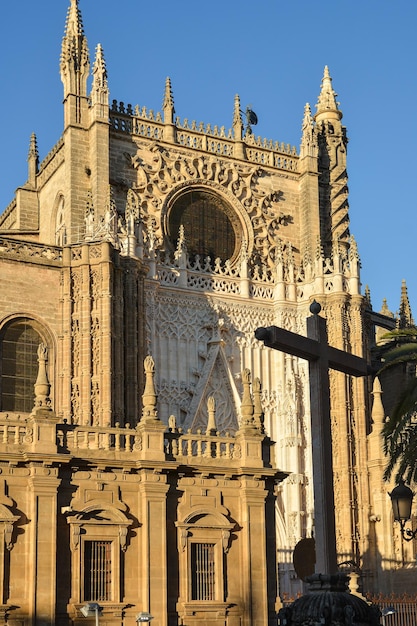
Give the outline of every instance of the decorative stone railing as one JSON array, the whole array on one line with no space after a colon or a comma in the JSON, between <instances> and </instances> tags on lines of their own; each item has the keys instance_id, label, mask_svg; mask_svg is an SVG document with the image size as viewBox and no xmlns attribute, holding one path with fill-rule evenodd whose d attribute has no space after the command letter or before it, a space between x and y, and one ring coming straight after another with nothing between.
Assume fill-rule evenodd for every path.
<instances>
[{"instance_id":1,"label":"decorative stone railing","mask_svg":"<svg viewBox=\"0 0 417 626\"><path fill-rule=\"evenodd\" d=\"M80 451L101 451L132 452L140 447L140 437L137 432L128 426L122 427L116 423L115 427L109 427L105 428L101 427L73 425L65 424L57 424L57 439L58 451L62 452L65 451L75 454Z\"/></svg>"},{"instance_id":2,"label":"decorative stone railing","mask_svg":"<svg viewBox=\"0 0 417 626\"><path fill-rule=\"evenodd\" d=\"M123 427L117 424L113 427L83 426L64 423L57 423L56 427L56 452L76 456L90 454L97 458L103 455L105 459L110 455L129 455L132 459L140 458L142 449L142 437L139 428ZM163 435L163 447L167 460L178 460L182 463L193 462L197 459L203 464L205 459L210 463L235 460L241 458L240 445L236 444L235 437L227 433L223 435L219 433L206 435L199 430L193 434L190 429L185 433L180 429L173 430L168 428ZM0 453L23 453L27 451L36 452L37 446L35 439L36 430L31 416L5 413L0 413Z\"/></svg>"},{"instance_id":3,"label":"decorative stone railing","mask_svg":"<svg viewBox=\"0 0 417 626\"><path fill-rule=\"evenodd\" d=\"M200 428L197 433L193 433L189 429L186 434L179 429L173 433L170 429L165 435L165 446L166 452L169 458L180 460L185 464L186 458L190 459L197 458L200 460L205 459L230 460L240 458L240 447L235 442L235 438L231 436L227 433L223 436L218 433L211 435L203 434Z\"/></svg>"},{"instance_id":4,"label":"decorative stone railing","mask_svg":"<svg viewBox=\"0 0 417 626\"><path fill-rule=\"evenodd\" d=\"M62 262L62 248L29 242L25 242L17 241L13 239L4 237L0 237L0 254L4 256L13 257L28 257L33 259L42 260L49 262Z\"/></svg>"},{"instance_id":5,"label":"decorative stone railing","mask_svg":"<svg viewBox=\"0 0 417 626\"><path fill-rule=\"evenodd\" d=\"M186 118L182 121L177 117L175 123L174 143L188 148L200 150L221 156L230 157L236 156L236 141L232 129L226 131L224 126L219 127L193 121L190 124ZM167 141L167 133L165 133L165 125L161 113L156 113L143 107L129 105L113 100L110 112L110 125L113 130L124 133L136 135L155 140ZM250 162L292 172L297 172L298 162L298 156L296 148L289 145L248 134L239 142L245 147L244 158Z\"/></svg>"},{"instance_id":6,"label":"decorative stone railing","mask_svg":"<svg viewBox=\"0 0 417 626\"><path fill-rule=\"evenodd\" d=\"M219 258L212 262L209 258L203 259L197 256L192 263L188 258L184 268L175 260L170 259L166 254L158 254L156 260L156 278L164 285L174 287L183 287L196 291L237 295L250 295L254 298L267 299L272 299L273 295L274 283L271 272L261 271L257 268L253 269L252 276L244 276L239 267L233 266L227 261L222 264Z\"/></svg>"},{"instance_id":7,"label":"decorative stone railing","mask_svg":"<svg viewBox=\"0 0 417 626\"><path fill-rule=\"evenodd\" d=\"M26 444L32 444L33 438L33 427L28 422L28 415L23 416L15 413L0 413L0 450L5 451L6 449L20 447Z\"/></svg>"}]
</instances>

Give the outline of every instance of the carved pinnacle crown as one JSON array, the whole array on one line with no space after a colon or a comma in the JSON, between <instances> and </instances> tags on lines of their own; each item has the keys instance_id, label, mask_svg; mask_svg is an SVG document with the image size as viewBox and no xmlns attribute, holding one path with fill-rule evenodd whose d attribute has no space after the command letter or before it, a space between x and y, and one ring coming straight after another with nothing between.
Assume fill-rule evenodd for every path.
<instances>
[{"instance_id":1,"label":"carved pinnacle crown","mask_svg":"<svg viewBox=\"0 0 417 626\"><path fill-rule=\"evenodd\" d=\"M329 71L327 64L324 69L324 73L321 85L321 89L316 107L317 111L315 116L316 122L319 117L324 118L330 116L334 118L336 113L337 120L342 118L342 113L339 109L336 99L337 93L333 90L331 77Z\"/></svg>"}]
</instances>

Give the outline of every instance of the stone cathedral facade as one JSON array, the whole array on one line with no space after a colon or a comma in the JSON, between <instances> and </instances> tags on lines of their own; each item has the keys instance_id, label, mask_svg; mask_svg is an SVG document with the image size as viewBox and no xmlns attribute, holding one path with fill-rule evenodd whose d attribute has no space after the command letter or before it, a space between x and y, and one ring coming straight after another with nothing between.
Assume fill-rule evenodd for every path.
<instances>
[{"instance_id":1,"label":"stone cathedral facade","mask_svg":"<svg viewBox=\"0 0 417 626\"><path fill-rule=\"evenodd\" d=\"M195 123L176 117L172 85L166 80L161 113L110 99L103 49L98 44L91 68L78 0L70 0L59 66L64 90L64 129L61 137L40 164L35 135L29 140L28 177L0 218L0 403L0 622L12 625L87 623L80 610L87 601L99 602L105 624L134 626L137 613L150 612L155 626L176 625L246 626L272 624L283 597L303 590L293 566L293 549L301 539L314 535L308 365L295 357L267 349L254 338L256 327L276 325L303 335L311 301L318 300L328 324L329 344L360 356L368 356L371 321L367 298L361 295L358 250L349 229L346 157L347 137L329 71L325 67L315 114L305 105L300 148L256 137L244 120L238 95L231 105L232 129ZM338 557L361 571L364 591L392 589L394 572L405 563L404 549L392 529L379 435L384 416L377 384L372 418L368 381L330 372Z\"/></svg>"}]
</instances>

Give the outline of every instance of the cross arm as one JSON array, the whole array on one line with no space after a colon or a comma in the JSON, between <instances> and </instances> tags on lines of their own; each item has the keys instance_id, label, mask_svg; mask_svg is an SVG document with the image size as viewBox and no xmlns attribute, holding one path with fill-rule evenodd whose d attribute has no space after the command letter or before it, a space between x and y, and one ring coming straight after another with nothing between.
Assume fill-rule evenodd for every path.
<instances>
[{"instance_id":1,"label":"cross arm","mask_svg":"<svg viewBox=\"0 0 417 626\"><path fill-rule=\"evenodd\" d=\"M320 347L317 341L297 334L282 328L275 326L271 326L265 328L261 327L255 330L255 338L264 342L265 346L287 353L309 361L318 359L320 355Z\"/></svg>"},{"instance_id":2,"label":"cross arm","mask_svg":"<svg viewBox=\"0 0 417 626\"><path fill-rule=\"evenodd\" d=\"M315 361L323 356L323 350L324 346L317 340L309 338L275 326L256 328L255 335L256 339L263 341L266 346L276 350L284 352L309 361ZM327 358L329 367L353 376L365 376L372 373L365 359L338 349L331 346L327 346Z\"/></svg>"}]
</instances>

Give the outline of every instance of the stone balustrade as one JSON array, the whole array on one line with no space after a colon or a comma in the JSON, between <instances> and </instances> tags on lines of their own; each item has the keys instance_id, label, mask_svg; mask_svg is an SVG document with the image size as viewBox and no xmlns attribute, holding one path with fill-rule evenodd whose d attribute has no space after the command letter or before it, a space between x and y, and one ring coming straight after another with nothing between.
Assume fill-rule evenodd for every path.
<instances>
[{"instance_id":1,"label":"stone balustrade","mask_svg":"<svg viewBox=\"0 0 417 626\"><path fill-rule=\"evenodd\" d=\"M142 438L139 432L128 425L124 427L117 424L113 427L102 427L64 423L56 423L56 445L58 453L67 453L75 455L89 453L94 453L94 458L99 453L103 453L106 458L112 453L132 454L132 460L140 456L142 448ZM193 434L190 429L185 433L180 429L171 430L169 427L164 434L163 443L167 459L179 460L183 463L192 462L196 460L204 464L204 460L228 461L240 458L239 452L240 448L236 443L235 437L227 433L223 435L218 432L214 434L205 434L200 430ZM34 428L30 415L0 413L0 452L22 452L36 449L36 443L34 439Z\"/></svg>"}]
</instances>

